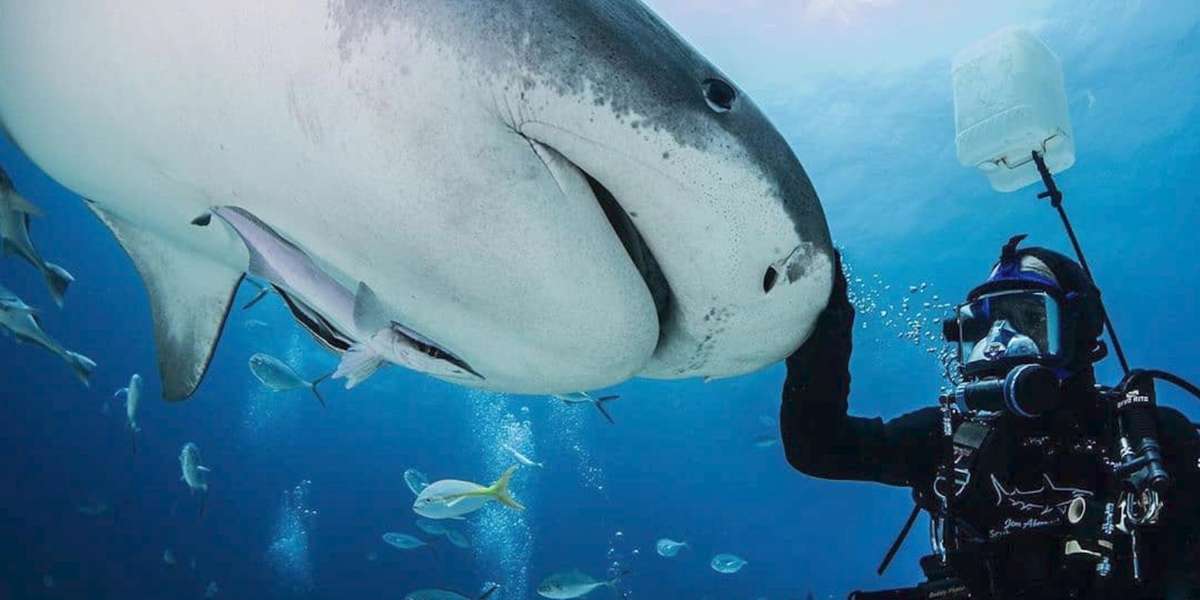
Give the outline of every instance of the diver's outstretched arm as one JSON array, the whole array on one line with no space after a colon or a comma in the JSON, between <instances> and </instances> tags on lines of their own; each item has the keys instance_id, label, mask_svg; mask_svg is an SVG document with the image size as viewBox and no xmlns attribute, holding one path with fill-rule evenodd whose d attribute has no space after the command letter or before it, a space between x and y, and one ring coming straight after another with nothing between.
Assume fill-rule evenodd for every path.
<instances>
[{"instance_id":1,"label":"diver's outstretched arm","mask_svg":"<svg viewBox=\"0 0 1200 600\"><path fill-rule=\"evenodd\" d=\"M797 470L813 476L831 479L873 481L897 486L914 486L932 478L939 456L939 411L935 408L923 409L885 423L879 418L868 419L848 416L848 399L851 378L849 371L855 311L849 300L840 255L836 255L834 281L830 299L809 339L787 359L787 377L783 389L780 419L782 439L788 461Z\"/></svg>"}]
</instances>

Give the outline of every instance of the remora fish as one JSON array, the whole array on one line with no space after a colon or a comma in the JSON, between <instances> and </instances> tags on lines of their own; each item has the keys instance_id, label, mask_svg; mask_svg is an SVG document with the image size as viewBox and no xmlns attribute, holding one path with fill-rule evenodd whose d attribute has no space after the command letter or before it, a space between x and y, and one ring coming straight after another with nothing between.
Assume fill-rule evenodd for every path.
<instances>
[{"instance_id":1,"label":"remora fish","mask_svg":"<svg viewBox=\"0 0 1200 600\"><path fill-rule=\"evenodd\" d=\"M555 394L553 397L567 404L592 404L610 424L615 424L615 421L605 406L606 403L619 398L619 395L610 395L598 397L594 397L585 392L578 392L569 394Z\"/></svg>"},{"instance_id":2,"label":"remora fish","mask_svg":"<svg viewBox=\"0 0 1200 600\"><path fill-rule=\"evenodd\" d=\"M558 600L565 600L582 597L601 587L615 587L616 583L627 573L623 573L610 580L598 580L574 568L574 570L553 574L542 581L537 588L537 593L543 597Z\"/></svg>"},{"instance_id":3,"label":"remora fish","mask_svg":"<svg viewBox=\"0 0 1200 600\"><path fill-rule=\"evenodd\" d=\"M31 217L42 217L42 211L35 205L17 193L10 178L4 170L0 167L0 246L4 255L15 253L39 270L47 283L51 297L60 308L63 304L67 288L74 279L66 270L55 264L45 261L36 250L29 232Z\"/></svg>"},{"instance_id":4,"label":"remora fish","mask_svg":"<svg viewBox=\"0 0 1200 600\"><path fill-rule=\"evenodd\" d=\"M137 422L136 417L140 402L140 397L142 389L142 377L136 373L131 376L128 386L117 390L114 394L114 398L124 395L127 423L130 433L131 445L133 453L137 454L137 433L140 432L140 427Z\"/></svg>"},{"instance_id":5,"label":"remora fish","mask_svg":"<svg viewBox=\"0 0 1200 600\"><path fill-rule=\"evenodd\" d=\"M388 362L433 375L449 378L480 377L472 368L452 353L393 319L394 312L386 308L366 283L359 283L353 292L324 271L301 249L281 236L270 227L243 209L227 206L212 209L211 213L229 225L241 238L249 253L248 275L268 281L284 300L298 321L325 347L342 355L342 360L332 377L346 379L346 389L354 387ZM206 225L210 219L206 215L194 220L195 224ZM251 306L263 297L263 291L246 306Z\"/></svg>"},{"instance_id":6,"label":"remora fish","mask_svg":"<svg viewBox=\"0 0 1200 600\"><path fill-rule=\"evenodd\" d=\"M328 374L310 382L299 376L289 365L269 355L257 353L250 357L249 364L250 369L257 379L272 391L279 392L305 388L311 390L323 407L326 403L317 386L329 376Z\"/></svg>"},{"instance_id":7,"label":"remora fish","mask_svg":"<svg viewBox=\"0 0 1200 600\"><path fill-rule=\"evenodd\" d=\"M58 342L46 334L42 328L35 309L29 306L12 292L0 285L0 329L14 336L18 341L30 343L41 347L57 355L70 367L85 386L90 386L90 377L96 366L95 362L83 355L67 350Z\"/></svg>"},{"instance_id":8,"label":"remora fish","mask_svg":"<svg viewBox=\"0 0 1200 600\"><path fill-rule=\"evenodd\" d=\"M0 0L0 125L44 172L90 201L88 205L115 234L141 274L150 295L164 396L181 400L194 392L206 369L248 260L246 245L232 232L192 227L189 221L215 205L235 204L271 226L350 291L363 281L414 330L427 334L486 377L465 385L512 393L545 394L609 387L634 376L657 378L723 377L752 372L785 358L808 337L830 294L833 246L817 195L792 149L748 96L638 0L442 0L317 2L210 0L181 11L171 2L127 0L119 20L106 2Z\"/></svg>"}]
</instances>

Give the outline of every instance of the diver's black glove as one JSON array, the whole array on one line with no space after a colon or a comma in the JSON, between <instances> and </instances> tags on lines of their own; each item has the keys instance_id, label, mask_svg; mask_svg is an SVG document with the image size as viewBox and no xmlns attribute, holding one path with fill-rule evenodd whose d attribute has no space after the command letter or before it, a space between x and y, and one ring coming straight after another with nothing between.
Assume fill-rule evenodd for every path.
<instances>
[{"instance_id":1,"label":"diver's black glove","mask_svg":"<svg viewBox=\"0 0 1200 600\"><path fill-rule=\"evenodd\" d=\"M852 335L855 313L848 296L847 283L842 267L840 253L834 252L834 279L831 293L827 306L821 314L809 339L786 360L788 375L785 383L783 398L785 405L791 402L803 403L804 412L840 412L841 416L846 414L850 382L849 363L852 350Z\"/></svg>"}]
</instances>

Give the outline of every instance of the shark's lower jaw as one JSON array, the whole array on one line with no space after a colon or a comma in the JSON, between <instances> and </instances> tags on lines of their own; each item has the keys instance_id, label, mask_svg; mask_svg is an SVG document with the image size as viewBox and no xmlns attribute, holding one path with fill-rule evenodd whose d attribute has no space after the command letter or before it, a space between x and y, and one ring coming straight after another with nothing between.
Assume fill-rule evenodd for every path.
<instances>
[{"instance_id":1,"label":"shark's lower jaw","mask_svg":"<svg viewBox=\"0 0 1200 600\"><path fill-rule=\"evenodd\" d=\"M600 207L614 234L622 244L631 263L640 275L653 300L660 325L668 319L671 308L672 294L670 286L658 263L630 214L615 195L597 178L552 145L539 142L518 132L528 143L555 179L559 180L564 194L570 190L587 195ZM563 179L573 176L581 177L586 183L586 189L561 184Z\"/></svg>"},{"instance_id":2,"label":"shark's lower jaw","mask_svg":"<svg viewBox=\"0 0 1200 600\"><path fill-rule=\"evenodd\" d=\"M631 261L641 276L651 294L660 323L667 320L672 304L672 294L670 286L657 260L647 245L645 239L621 204L605 186L584 170L580 168L614 232L624 247Z\"/></svg>"}]
</instances>

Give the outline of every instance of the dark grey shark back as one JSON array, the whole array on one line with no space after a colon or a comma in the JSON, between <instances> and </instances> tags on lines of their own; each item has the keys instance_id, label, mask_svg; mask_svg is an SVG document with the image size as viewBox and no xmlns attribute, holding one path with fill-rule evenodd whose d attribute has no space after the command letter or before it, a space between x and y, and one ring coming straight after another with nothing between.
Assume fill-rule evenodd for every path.
<instances>
[{"instance_id":1,"label":"dark grey shark back","mask_svg":"<svg viewBox=\"0 0 1200 600\"><path fill-rule=\"evenodd\" d=\"M504 79L520 73L533 73L512 84L527 89L547 84L561 94L592 94L631 127L667 131L679 144L704 150L714 143L714 122L729 135L741 141L751 160L763 166L776 183L776 196L792 219L800 238L828 249L830 238L822 210L813 188L797 157L779 132L739 88L639 0L428 0L417 2L394 2L386 0L343 0L331 9L331 17L340 27L340 48L344 54L352 54L365 38L399 21L420 22L425 33L459 49L467 61L476 63L482 75ZM729 85L737 100L732 109L717 115L705 97L704 84L712 79ZM499 116L518 120L524 117L515 114Z\"/></svg>"}]
</instances>

